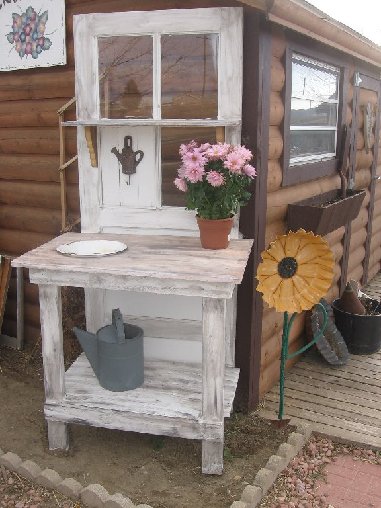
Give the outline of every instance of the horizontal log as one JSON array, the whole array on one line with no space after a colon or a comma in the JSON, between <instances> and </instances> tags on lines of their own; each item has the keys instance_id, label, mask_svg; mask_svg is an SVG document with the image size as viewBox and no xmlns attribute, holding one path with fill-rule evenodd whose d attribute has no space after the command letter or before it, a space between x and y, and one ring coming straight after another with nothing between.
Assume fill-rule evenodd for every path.
<instances>
[{"instance_id":1,"label":"horizontal log","mask_svg":"<svg viewBox=\"0 0 381 508\"><path fill-rule=\"evenodd\" d=\"M378 96L377 92L368 89L362 88L360 88L359 97L359 105L362 106L366 106L369 101L373 106L377 105L378 100Z\"/></svg>"},{"instance_id":2,"label":"horizontal log","mask_svg":"<svg viewBox=\"0 0 381 508\"><path fill-rule=\"evenodd\" d=\"M350 106L347 106L346 109L346 116L345 121L346 119L346 124L349 125L352 123L352 110Z\"/></svg>"},{"instance_id":3,"label":"horizontal log","mask_svg":"<svg viewBox=\"0 0 381 508\"><path fill-rule=\"evenodd\" d=\"M285 38L284 30L279 27L272 26L272 55L278 59L282 59L286 49L287 43L286 36Z\"/></svg>"},{"instance_id":4,"label":"horizontal log","mask_svg":"<svg viewBox=\"0 0 381 508\"><path fill-rule=\"evenodd\" d=\"M363 129L364 119L363 109L362 111L361 107L358 111L357 120L357 128L359 129Z\"/></svg>"},{"instance_id":5,"label":"horizontal log","mask_svg":"<svg viewBox=\"0 0 381 508\"><path fill-rule=\"evenodd\" d=\"M43 244L52 239L52 235L48 235L43 233L28 232L5 229L0 229L0 252L7 254L18 256Z\"/></svg>"},{"instance_id":6,"label":"horizontal log","mask_svg":"<svg viewBox=\"0 0 381 508\"><path fill-rule=\"evenodd\" d=\"M350 252L352 252L358 247L365 244L366 239L367 235L367 231L366 228L362 228L357 231L352 234L351 233L350 248Z\"/></svg>"},{"instance_id":7,"label":"horizontal log","mask_svg":"<svg viewBox=\"0 0 381 508\"><path fill-rule=\"evenodd\" d=\"M35 344L36 340L41 336L41 331L40 327L37 327L25 321L24 326L24 343L31 346ZM17 322L5 316L2 329L2 333L3 333L12 337L16 337L17 333Z\"/></svg>"},{"instance_id":8,"label":"horizontal log","mask_svg":"<svg viewBox=\"0 0 381 508\"><path fill-rule=\"evenodd\" d=\"M354 233L360 229L365 227L367 225L368 221L368 209L365 207L360 210L359 214L356 219L353 220L351 224L351 229L352 233Z\"/></svg>"},{"instance_id":9,"label":"horizontal log","mask_svg":"<svg viewBox=\"0 0 381 508\"><path fill-rule=\"evenodd\" d=\"M39 300L39 295L38 286L35 284L31 284L28 280L24 280L24 298L25 302L32 304L38 304ZM16 299L17 292L16 279L14 276L10 281L8 292L8 296L11 298Z\"/></svg>"},{"instance_id":10,"label":"horizontal log","mask_svg":"<svg viewBox=\"0 0 381 508\"><path fill-rule=\"evenodd\" d=\"M283 175L282 168L278 160L270 160L268 163L267 192L272 192L279 189L281 187Z\"/></svg>"},{"instance_id":11,"label":"horizontal log","mask_svg":"<svg viewBox=\"0 0 381 508\"><path fill-rule=\"evenodd\" d=\"M369 186L371 182L371 173L370 168L365 167L361 169L356 169L355 174L355 188L356 190L363 189Z\"/></svg>"},{"instance_id":12,"label":"horizontal log","mask_svg":"<svg viewBox=\"0 0 381 508\"><path fill-rule=\"evenodd\" d=\"M277 57L272 57L271 63L271 67L270 88L272 92L279 92L283 89L285 81L285 70L282 62Z\"/></svg>"},{"instance_id":13,"label":"horizontal log","mask_svg":"<svg viewBox=\"0 0 381 508\"><path fill-rule=\"evenodd\" d=\"M276 334L282 330L283 320L283 314L277 312L272 308L262 317L262 336L261 340L263 345L272 335Z\"/></svg>"},{"instance_id":14,"label":"horizontal log","mask_svg":"<svg viewBox=\"0 0 381 508\"><path fill-rule=\"evenodd\" d=\"M0 204L0 229L12 229L24 231L40 232L52 235L58 235L61 228L61 211L41 208L20 207Z\"/></svg>"},{"instance_id":15,"label":"horizontal log","mask_svg":"<svg viewBox=\"0 0 381 508\"><path fill-rule=\"evenodd\" d=\"M53 183L42 183L18 181L2 181L0 187L0 204L15 206L21 206L61 210L60 191L60 185ZM78 210L78 189L76 185L68 185L67 199L69 207L74 210Z\"/></svg>"},{"instance_id":16,"label":"horizontal log","mask_svg":"<svg viewBox=\"0 0 381 508\"><path fill-rule=\"evenodd\" d=\"M327 241L330 246L332 246L341 241L345 233L345 227L343 226L333 231L324 236L325 240Z\"/></svg>"},{"instance_id":17,"label":"horizontal log","mask_svg":"<svg viewBox=\"0 0 381 508\"><path fill-rule=\"evenodd\" d=\"M375 252L373 251L381 245L381 225L380 223L380 228L375 233L372 228L372 236L370 244L370 253Z\"/></svg>"},{"instance_id":18,"label":"horizontal log","mask_svg":"<svg viewBox=\"0 0 381 508\"><path fill-rule=\"evenodd\" d=\"M260 372L259 389L259 395L261 399L279 380L280 361L275 359L274 362L266 367ZM304 338L300 337L297 342L294 343L290 349L290 353L291 352L295 351L304 345ZM292 359L287 361L286 367L286 371L292 368L293 365L298 362L302 358L296 357Z\"/></svg>"},{"instance_id":19,"label":"horizontal log","mask_svg":"<svg viewBox=\"0 0 381 508\"><path fill-rule=\"evenodd\" d=\"M279 159L282 153L283 149L283 139L282 134L279 129L279 128L274 126L270 126L269 131L269 149L268 158L269 160L274 159Z\"/></svg>"},{"instance_id":20,"label":"horizontal log","mask_svg":"<svg viewBox=\"0 0 381 508\"><path fill-rule=\"evenodd\" d=\"M348 272L351 272L358 266L362 263L365 257L365 246L361 245L357 247L357 248L350 252L349 258L348 261Z\"/></svg>"},{"instance_id":21,"label":"horizontal log","mask_svg":"<svg viewBox=\"0 0 381 508\"><path fill-rule=\"evenodd\" d=\"M380 263L381 259L381 246L380 246L374 250L369 257L369 266L373 267L375 265ZM369 279L369 276L368 277Z\"/></svg>"},{"instance_id":22,"label":"horizontal log","mask_svg":"<svg viewBox=\"0 0 381 508\"><path fill-rule=\"evenodd\" d=\"M321 194L339 187L339 176L333 176L335 177L324 178L312 181L295 186L285 187L271 193L269 193L267 201L268 205L267 218L268 222L285 219L287 211L288 204L292 203Z\"/></svg>"},{"instance_id":23,"label":"horizontal log","mask_svg":"<svg viewBox=\"0 0 381 508\"><path fill-rule=\"evenodd\" d=\"M271 126L279 126L282 122L284 115L284 105L281 96L279 92L271 92L270 99L270 117L269 121Z\"/></svg>"},{"instance_id":24,"label":"horizontal log","mask_svg":"<svg viewBox=\"0 0 381 508\"><path fill-rule=\"evenodd\" d=\"M370 281L379 273L381 266L380 262L376 262L373 266L369 267L368 274L368 281Z\"/></svg>"},{"instance_id":25,"label":"horizontal log","mask_svg":"<svg viewBox=\"0 0 381 508\"><path fill-rule=\"evenodd\" d=\"M266 248L270 243L271 242L275 240L277 236L284 234L287 232L286 225L285 221L280 220L282 221L274 221L266 224L265 238L265 242Z\"/></svg>"},{"instance_id":26,"label":"horizontal log","mask_svg":"<svg viewBox=\"0 0 381 508\"><path fill-rule=\"evenodd\" d=\"M37 328L40 327L40 308L38 304L32 304L28 302L24 302L24 322ZM6 314L9 319L16 321L17 319L17 301L13 299L8 298L6 306Z\"/></svg>"},{"instance_id":27,"label":"horizontal log","mask_svg":"<svg viewBox=\"0 0 381 508\"><path fill-rule=\"evenodd\" d=\"M367 154L365 150L361 150L356 152L356 172L361 169L365 168L367 169L371 168L371 167L373 160L373 155L371 150Z\"/></svg>"},{"instance_id":28,"label":"horizontal log","mask_svg":"<svg viewBox=\"0 0 381 508\"><path fill-rule=\"evenodd\" d=\"M348 271L347 276L347 280L354 280L358 282L360 282L363 275L363 266L361 265L359 265L351 271Z\"/></svg>"},{"instance_id":29,"label":"horizontal log","mask_svg":"<svg viewBox=\"0 0 381 508\"><path fill-rule=\"evenodd\" d=\"M282 326L281 328L273 333L266 342L263 343L261 350L261 368L265 368L275 360L280 358L281 348ZM300 313L296 318L290 331L289 342L290 351L293 343L298 340L300 336L304 333L305 319L305 313Z\"/></svg>"},{"instance_id":30,"label":"horizontal log","mask_svg":"<svg viewBox=\"0 0 381 508\"><path fill-rule=\"evenodd\" d=\"M57 110L72 97L68 97L63 99L44 99L12 101L8 101L0 102L0 128L29 127L58 127L58 117ZM75 120L75 111L70 110L65 120Z\"/></svg>"},{"instance_id":31,"label":"horizontal log","mask_svg":"<svg viewBox=\"0 0 381 508\"><path fill-rule=\"evenodd\" d=\"M336 299L339 297L339 287L337 283L333 284L327 293L326 297L324 298L328 301L327 302L331 303Z\"/></svg>"},{"instance_id":32,"label":"horizontal log","mask_svg":"<svg viewBox=\"0 0 381 508\"><path fill-rule=\"evenodd\" d=\"M32 155L28 154L24 155L21 154L7 155L0 154L0 180L18 180L60 183L60 175L58 170L59 166L59 155ZM66 182L73 184L78 184L78 167L76 162L66 169Z\"/></svg>"},{"instance_id":33,"label":"horizontal log","mask_svg":"<svg viewBox=\"0 0 381 508\"><path fill-rule=\"evenodd\" d=\"M54 98L62 98L64 102L67 97L72 97L75 95L74 84L74 68L65 69L56 67L49 69L41 69L2 73L0 83L0 102L5 101L16 101L40 99L42 100Z\"/></svg>"},{"instance_id":34,"label":"horizontal log","mask_svg":"<svg viewBox=\"0 0 381 508\"><path fill-rule=\"evenodd\" d=\"M343 246L341 242L338 242L331 246L330 245L330 250L331 250L334 256L334 259L336 264L339 263L342 257L343 253Z\"/></svg>"},{"instance_id":35,"label":"horizontal log","mask_svg":"<svg viewBox=\"0 0 381 508\"><path fill-rule=\"evenodd\" d=\"M381 202L381 181L376 181L375 193L374 195L375 203ZM378 175L379 175L378 171L377 174Z\"/></svg>"},{"instance_id":36,"label":"horizontal log","mask_svg":"<svg viewBox=\"0 0 381 508\"><path fill-rule=\"evenodd\" d=\"M372 236L376 235L377 233L381 231L381 217L379 214L372 222Z\"/></svg>"},{"instance_id":37,"label":"horizontal log","mask_svg":"<svg viewBox=\"0 0 381 508\"><path fill-rule=\"evenodd\" d=\"M59 154L59 135L58 128L38 127L40 128L0 128L0 153L5 154L33 154L50 155ZM73 129L66 129L67 133L66 142L66 149L68 158L76 154L77 150L76 138L76 134L69 131Z\"/></svg>"}]
</instances>

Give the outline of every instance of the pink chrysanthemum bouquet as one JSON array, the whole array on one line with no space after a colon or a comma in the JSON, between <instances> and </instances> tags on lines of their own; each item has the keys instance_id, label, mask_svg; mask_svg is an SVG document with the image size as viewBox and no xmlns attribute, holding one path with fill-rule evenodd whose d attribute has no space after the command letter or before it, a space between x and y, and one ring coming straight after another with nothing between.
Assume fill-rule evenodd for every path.
<instances>
[{"instance_id":1,"label":"pink chrysanthemum bouquet","mask_svg":"<svg viewBox=\"0 0 381 508\"><path fill-rule=\"evenodd\" d=\"M179 152L181 156L182 164L178 171L178 177L173 181L179 190L187 193L187 209L196 210L199 217L206 219L224 219L229 218L236 214L239 207L247 203L251 195L248 189L256 173L255 168L249 164L252 158L252 152L243 146L224 143L219 143L212 145L208 143L199 145L194 140L187 144L181 144Z\"/></svg>"}]
</instances>

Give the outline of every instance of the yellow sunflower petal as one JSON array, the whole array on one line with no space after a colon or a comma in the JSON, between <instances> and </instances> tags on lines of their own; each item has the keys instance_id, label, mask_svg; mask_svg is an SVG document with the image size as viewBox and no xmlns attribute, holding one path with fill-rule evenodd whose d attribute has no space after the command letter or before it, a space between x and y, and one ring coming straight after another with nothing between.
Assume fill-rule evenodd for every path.
<instances>
[{"instance_id":1,"label":"yellow sunflower petal","mask_svg":"<svg viewBox=\"0 0 381 508\"><path fill-rule=\"evenodd\" d=\"M285 254L284 249L279 239L278 239L271 243L269 248L267 251L275 260L279 262L280 261L285 257Z\"/></svg>"},{"instance_id":2,"label":"yellow sunflower petal","mask_svg":"<svg viewBox=\"0 0 381 508\"><path fill-rule=\"evenodd\" d=\"M304 264L309 262L326 254L327 250L325 246L314 244L308 244L301 248L300 248L295 257L299 265L300 264Z\"/></svg>"},{"instance_id":3,"label":"yellow sunflower petal","mask_svg":"<svg viewBox=\"0 0 381 508\"><path fill-rule=\"evenodd\" d=\"M282 280L280 276L277 274L268 276L261 277L257 277L259 281L259 283L257 287L257 290L263 293L266 291L269 291L274 292L279 286Z\"/></svg>"},{"instance_id":4,"label":"yellow sunflower petal","mask_svg":"<svg viewBox=\"0 0 381 508\"><path fill-rule=\"evenodd\" d=\"M295 234L291 234L290 232L290 234L287 238L285 245L285 255L288 257L292 257L296 258L296 256L300 248L300 238Z\"/></svg>"},{"instance_id":5,"label":"yellow sunflower petal","mask_svg":"<svg viewBox=\"0 0 381 508\"><path fill-rule=\"evenodd\" d=\"M274 275L278 273L278 262L277 262L273 259L266 259L258 266L257 276L267 276Z\"/></svg>"},{"instance_id":6,"label":"yellow sunflower petal","mask_svg":"<svg viewBox=\"0 0 381 508\"><path fill-rule=\"evenodd\" d=\"M315 277L319 278L328 279L333 278L333 270L329 270L329 269L317 263L305 263L307 264L298 265L297 274L302 277Z\"/></svg>"}]
</instances>

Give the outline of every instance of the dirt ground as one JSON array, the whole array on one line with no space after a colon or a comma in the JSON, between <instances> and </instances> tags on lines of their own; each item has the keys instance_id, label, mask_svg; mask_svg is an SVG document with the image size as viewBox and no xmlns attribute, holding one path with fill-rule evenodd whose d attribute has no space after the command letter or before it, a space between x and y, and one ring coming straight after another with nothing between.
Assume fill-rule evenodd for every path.
<instances>
[{"instance_id":1,"label":"dirt ground","mask_svg":"<svg viewBox=\"0 0 381 508\"><path fill-rule=\"evenodd\" d=\"M100 483L112 494L118 492L131 498L134 503L147 503L156 508L188 508L192 506L200 508L227 508L234 500L238 500L245 486L252 482L258 470L276 450L280 443L285 441L291 428L277 429L253 413L249 415L236 414L226 421L225 469L222 476L206 476L201 473L201 442L175 438L160 437L78 425L70 425L70 450L66 453L53 453L48 450L46 426L43 414L43 388L42 363L39 343L32 349L26 348L22 352L0 347L0 449L17 453L21 458L33 460L43 467L54 468L62 477L73 477L83 484ZM69 340L65 348L67 358L75 356L76 345Z\"/></svg>"}]
</instances>

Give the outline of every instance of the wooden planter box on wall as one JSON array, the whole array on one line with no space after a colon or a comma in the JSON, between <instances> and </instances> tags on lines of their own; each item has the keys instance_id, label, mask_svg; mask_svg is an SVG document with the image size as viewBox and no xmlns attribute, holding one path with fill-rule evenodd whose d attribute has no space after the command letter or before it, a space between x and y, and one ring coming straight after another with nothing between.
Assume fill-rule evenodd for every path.
<instances>
[{"instance_id":1,"label":"wooden planter box on wall","mask_svg":"<svg viewBox=\"0 0 381 508\"><path fill-rule=\"evenodd\" d=\"M294 231L300 228L321 235L325 235L333 231L350 222L356 218L360 210L362 202L365 196L365 190L357 191L348 191L348 195L345 199L340 198L341 190L333 190L293 204L288 204L288 216L287 214L288 229Z\"/></svg>"}]
</instances>

